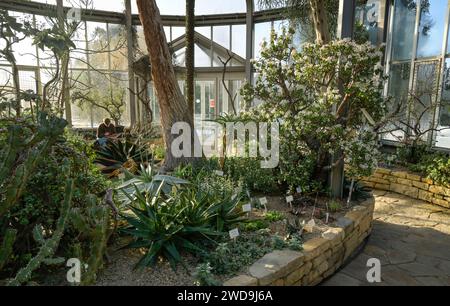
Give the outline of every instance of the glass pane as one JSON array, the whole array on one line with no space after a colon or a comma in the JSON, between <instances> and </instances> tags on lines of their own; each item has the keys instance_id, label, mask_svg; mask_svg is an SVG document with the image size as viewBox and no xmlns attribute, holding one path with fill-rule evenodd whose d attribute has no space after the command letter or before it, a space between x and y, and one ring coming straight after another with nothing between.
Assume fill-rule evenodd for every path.
<instances>
[{"instance_id":1,"label":"glass pane","mask_svg":"<svg viewBox=\"0 0 450 306\"><path fill-rule=\"evenodd\" d=\"M228 26L217 26L213 27L213 38L214 42L228 49L230 49L230 27Z\"/></svg>"},{"instance_id":2,"label":"glass pane","mask_svg":"<svg viewBox=\"0 0 450 306\"><path fill-rule=\"evenodd\" d=\"M232 28L232 51L245 59L246 57L246 26L244 25L233 25Z\"/></svg>"},{"instance_id":3,"label":"glass pane","mask_svg":"<svg viewBox=\"0 0 450 306\"><path fill-rule=\"evenodd\" d=\"M92 22L87 22L88 34L87 36L89 49L89 59L90 65L96 69L108 69L109 63L108 39L107 30L106 24L102 23Z\"/></svg>"},{"instance_id":4,"label":"glass pane","mask_svg":"<svg viewBox=\"0 0 450 306\"><path fill-rule=\"evenodd\" d=\"M185 35L185 28L183 27L172 27L172 41L184 35Z\"/></svg>"},{"instance_id":5,"label":"glass pane","mask_svg":"<svg viewBox=\"0 0 450 306\"><path fill-rule=\"evenodd\" d=\"M392 41L392 60L404 60L411 59L412 55L412 51L414 38L414 32L417 6L416 3L417 0L410 1L395 1L394 16L393 34Z\"/></svg>"},{"instance_id":6,"label":"glass pane","mask_svg":"<svg viewBox=\"0 0 450 306\"><path fill-rule=\"evenodd\" d=\"M254 51L254 58L259 58L261 50L261 45L264 40L268 41L270 39L271 27L271 22L264 22L266 23L261 23L255 24Z\"/></svg>"},{"instance_id":7,"label":"glass pane","mask_svg":"<svg viewBox=\"0 0 450 306\"><path fill-rule=\"evenodd\" d=\"M438 128L438 132L436 138L436 146L439 147L446 148L450 149L450 59L446 59L444 69L444 76L442 90L442 99L440 108L440 112Z\"/></svg>"},{"instance_id":8,"label":"glass pane","mask_svg":"<svg viewBox=\"0 0 450 306\"><path fill-rule=\"evenodd\" d=\"M246 0L238 0L216 1L212 2L211 0L195 0L195 11L197 15L225 14L230 13L242 13L246 12Z\"/></svg>"},{"instance_id":9,"label":"glass pane","mask_svg":"<svg viewBox=\"0 0 450 306\"><path fill-rule=\"evenodd\" d=\"M392 65L389 77L389 96L393 97L392 105L390 105L391 110L395 109L396 105L405 105L408 103L409 89L410 63L396 64ZM383 138L387 140L399 141L403 140L404 134L402 131L394 131L396 126L392 125L385 128L389 133L383 135ZM407 113L403 114L405 118Z\"/></svg>"},{"instance_id":10,"label":"glass pane","mask_svg":"<svg viewBox=\"0 0 450 306\"><path fill-rule=\"evenodd\" d=\"M381 9L380 0L359 0L356 7L355 12L355 38L359 41L370 41L373 45L377 45L382 43L382 39L380 29L380 19L382 14Z\"/></svg>"},{"instance_id":11,"label":"glass pane","mask_svg":"<svg viewBox=\"0 0 450 306\"><path fill-rule=\"evenodd\" d=\"M419 27L418 49L417 54L418 58L436 56L442 53L442 41L443 43L445 22L447 10L447 1L437 0L430 0L426 1L422 1L421 12Z\"/></svg>"},{"instance_id":12,"label":"glass pane","mask_svg":"<svg viewBox=\"0 0 450 306\"><path fill-rule=\"evenodd\" d=\"M71 67L74 68L87 68L86 44L86 25L83 21L78 27L72 38L72 40L75 44L77 48L71 52L70 56L71 58Z\"/></svg>"},{"instance_id":13,"label":"glass pane","mask_svg":"<svg viewBox=\"0 0 450 306\"><path fill-rule=\"evenodd\" d=\"M36 48L33 44L33 39L22 34L15 33L19 35L12 40L12 48L17 64L22 65L26 65L37 66L37 59ZM16 18L17 22L21 23L25 23L27 22L33 24L33 19L32 15L10 11L9 14L12 17Z\"/></svg>"},{"instance_id":14,"label":"glass pane","mask_svg":"<svg viewBox=\"0 0 450 306\"><path fill-rule=\"evenodd\" d=\"M125 26L121 25L113 24L109 24L110 43L111 55L111 70L128 70L127 47L127 39Z\"/></svg>"},{"instance_id":15,"label":"glass pane","mask_svg":"<svg viewBox=\"0 0 450 306\"><path fill-rule=\"evenodd\" d=\"M195 31L204 36L208 38L209 39L211 39L211 27L209 26L205 26L207 27L197 27L196 26Z\"/></svg>"},{"instance_id":16,"label":"glass pane","mask_svg":"<svg viewBox=\"0 0 450 306\"><path fill-rule=\"evenodd\" d=\"M430 129L430 125L432 122L434 114L436 110L436 101L438 70L438 61L427 61L429 62L417 63L415 69L415 77L414 104L411 113L411 121L420 133L423 133ZM425 141L428 134L422 135L422 140Z\"/></svg>"}]
</instances>

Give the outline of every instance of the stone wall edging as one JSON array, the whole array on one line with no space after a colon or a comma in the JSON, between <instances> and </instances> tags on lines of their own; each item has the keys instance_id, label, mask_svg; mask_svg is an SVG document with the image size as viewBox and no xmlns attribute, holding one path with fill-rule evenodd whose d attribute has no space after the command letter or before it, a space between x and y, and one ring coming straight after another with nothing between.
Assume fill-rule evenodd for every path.
<instances>
[{"instance_id":1,"label":"stone wall edging","mask_svg":"<svg viewBox=\"0 0 450 306\"><path fill-rule=\"evenodd\" d=\"M309 240L304 243L302 251L295 251L287 250L275 251L266 255L255 263L248 269L248 273L234 277L224 283L224 286L312 286L317 285L337 271L355 251L371 233L375 201L373 197L354 207L343 217L337 220L337 227L331 228L319 237Z\"/></svg>"},{"instance_id":2,"label":"stone wall edging","mask_svg":"<svg viewBox=\"0 0 450 306\"><path fill-rule=\"evenodd\" d=\"M408 196L412 198L422 200L446 208L450 208L450 187L437 184L431 180L416 174L403 171L399 171L382 168L378 168L372 176L363 178L362 181L365 186L376 189L394 192Z\"/></svg>"}]
</instances>

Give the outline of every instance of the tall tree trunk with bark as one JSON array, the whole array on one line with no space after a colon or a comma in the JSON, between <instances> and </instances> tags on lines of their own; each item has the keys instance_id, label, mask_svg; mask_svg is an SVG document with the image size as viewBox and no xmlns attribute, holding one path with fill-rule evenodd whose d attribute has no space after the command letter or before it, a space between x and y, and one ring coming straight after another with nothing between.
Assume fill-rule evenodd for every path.
<instances>
[{"instance_id":1,"label":"tall tree trunk with bark","mask_svg":"<svg viewBox=\"0 0 450 306\"><path fill-rule=\"evenodd\" d=\"M177 81L172 63L171 56L167 42L159 10L155 0L137 0L137 4L140 18L143 28L146 43L149 54L151 64L152 78L155 86L161 114L161 121L166 149L166 157L164 163L164 170L169 171L175 168L185 160L181 158L175 158L171 153L171 145L176 136L171 134L171 129L174 124L178 122L184 122L193 127L193 122L192 117L189 113L188 106L182 94Z\"/></svg>"},{"instance_id":2,"label":"tall tree trunk with bark","mask_svg":"<svg viewBox=\"0 0 450 306\"><path fill-rule=\"evenodd\" d=\"M309 0L310 3L312 19L316 35L316 43L322 45L330 42L331 38L326 10L324 0Z\"/></svg>"},{"instance_id":3,"label":"tall tree trunk with bark","mask_svg":"<svg viewBox=\"0 0 450 306\"><path fill-rule=\"evenodd\" d=\"M194 102L195 96L194 91L195 85L194 87L195 59L195 38L194 34L195 30L195 0L186 0L186 97L189 109L189 114L194 115Z\"/></svg>"}]
</instances>

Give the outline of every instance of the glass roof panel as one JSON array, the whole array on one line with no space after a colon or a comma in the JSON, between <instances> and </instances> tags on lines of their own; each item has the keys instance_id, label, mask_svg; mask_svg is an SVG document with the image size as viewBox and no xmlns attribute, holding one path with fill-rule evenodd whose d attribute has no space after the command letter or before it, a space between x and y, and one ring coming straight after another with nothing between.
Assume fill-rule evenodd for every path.
<instances>
[{"instance_id":1,"label":"glass roof panel","mask_svg":"<svg viewBox=\"0 0 450 306\"><path fill-rule=\"evenodd\" d=\"M230 0L218 2L219 1L203 0L196 0L195 7L196 11L196 15L226 14L229 13L244 13L246 10L246 0ZM185 0L156 0L159 10L162 15L185 15L185 11L186 7ZM136 1L132 0L132 14L138 14L138 10L137 8Z\"/></svg>"}]
</instances>

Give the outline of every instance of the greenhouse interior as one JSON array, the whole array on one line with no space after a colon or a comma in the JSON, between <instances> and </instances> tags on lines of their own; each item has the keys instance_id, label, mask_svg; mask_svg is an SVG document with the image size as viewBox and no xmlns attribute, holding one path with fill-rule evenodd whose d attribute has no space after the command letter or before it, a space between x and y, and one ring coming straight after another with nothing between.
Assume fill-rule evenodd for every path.
<instances>
[{"instance_id":1,"label":"greenhouse interior","mask_svg":"<svg viewBox=\"0 0 450 306\"><path fill-rule=\"evenodd\" d=\"M450 0L98 0L0 0L0 286L91 286L240 287L245 291L255 286L450 286ZM277 302L276 291L258 295L259 301ZM176 302L196 299L187 293L177 298L179 290L172 293Z\"/></svg>"}]
</instances>

